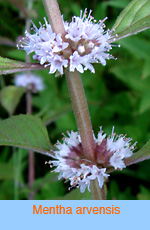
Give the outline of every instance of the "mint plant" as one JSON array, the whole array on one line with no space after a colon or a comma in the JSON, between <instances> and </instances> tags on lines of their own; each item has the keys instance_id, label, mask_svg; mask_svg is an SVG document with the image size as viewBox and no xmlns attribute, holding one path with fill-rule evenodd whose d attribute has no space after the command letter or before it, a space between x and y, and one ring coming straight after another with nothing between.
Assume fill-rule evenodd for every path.
<instances>
[{"instance_id":1,"label":"mint plant","mask_svg":"<svg viewBox=\"0 0 150 230\"><path fill-rule=\"evenodd\" d=\"M132 0L129 4L120 14L111 30L104 30L105 26L104 21L107 19L97 22L92 16L92 12L87 13L87 10L80 13L80 17L74 16L70 23L64 21L62 17L56 0L43 0L49 23L45 19L45 25L40 24L39 28L33 24L34 33L25 32L26 37L20 41L18 47L24 49L28 54L34 52L33 59L39 62L38 64L20 62L2 58L0 64L1 74L5 74L12 73L23 70L30 70L48 68L50 74L54 73L57 76L65 74L74 113L78 129L78 132L69 132L65 135L62 143L58 142L54 150L50 142L46 129L40 119L30 115L21 115L9 118L0 122L0 145L9 145L33 150L47 155L55 159L48 161L51 167L55 167L54 172L59 173L59 178L63 178L70 181L70 188L75 187L80 187L80 191L84 192L87 187L92 193L92 199L105 199L105 183L111 172L117 170L121 170L127 166L150 158L150 140L139 151L135 151L135 143L131 144L132 138L127 138L125 134L120 135L116 135L113 128L111 135L106 138L106 134L103 134L101 127L97 139L94 134L88 109L87 102L80 74L88 69L95 74L95 69L92 63L99 63L105 66L108 59L115 59L109 52L117 41L135 34L150 28L150 18L149 13L150 5L150 1L146 0ZM103 125L103 120L100 125Z\"/></svg>"}]
</instances>

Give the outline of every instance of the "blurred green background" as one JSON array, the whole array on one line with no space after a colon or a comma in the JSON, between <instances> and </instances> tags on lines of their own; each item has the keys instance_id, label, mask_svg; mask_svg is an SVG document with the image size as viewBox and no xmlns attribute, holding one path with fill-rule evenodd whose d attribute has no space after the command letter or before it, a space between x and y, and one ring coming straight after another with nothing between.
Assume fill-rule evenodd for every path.
<instances>
[{"instance_id":1,"label":"blurred green background","mask_svg":"<svg viewBox=\"0 0 150 230\"><path fill-rule=\"evenodd\" d=\"M127 134L128 137L132 137L134 142L137 141L137 149L141 148L150 138L150 35L150 31L148 30L136 35L119 41L121 48L114 47L111 52L118 60L108 60L105 67L99 64L95 65L96 74L93 74L88 71L82 74L82 78L88 103L95 136L99 130L99 126L103 126L104 131L110 134L113 126L115 126L115 132L119 133ZM77 130L74 116L72 110L68 90L64 76L55 78L54 75L49 75L47 70L43 70L34 72L43 77L46 86L45 90L38 94L34 94L32 98L33 114L40 116L47 127L51 141L54 145L57 140L61 140L62 134L69 130ZM28 15L38 27L40 22L44 23L43 17L46 16L44 7L41 0L33 0L33 8L30 12L26 10L26 0L0 0L0 55L4 57L25 61L25 52L16 48L16 44L21 36L24 36L25 26L25 21ZM0 147L0 199L28 199L29 190L28 185L28 153L26 150L9 147ZM112 173L107 184L107 199L150 199L150 160L129 167L119 172ZM91 199L91 195L87 190L84 194L80 194L79 189L73 189L68 192L69 183L65 183L61 180L57 181L57 175L50 173L49 165L45 165L45 161L49 160L48 157L35 153L35 180L33 190L35 194L35 199ZM95 0L91 1L79 0L75 1L59 0L60 8L65 20L70 21L73 15L80 15L80 10L86 8L93 10L93 16L98 20L108 16L106 23L107 28L111 28L122 9L131 1L127 0ZM0 77L0 96L2 90L9 85L14 85L13 80L14 74ZM26 105L25 94L19 100L17 107L15 110L14 115L26 113ZM0 119L8 118L10 115L1 102L0 107ZM7 95L6 100L7 101L11 95ZM14 97L14 105L16 101Z\"/></svg>"}]
</instances>

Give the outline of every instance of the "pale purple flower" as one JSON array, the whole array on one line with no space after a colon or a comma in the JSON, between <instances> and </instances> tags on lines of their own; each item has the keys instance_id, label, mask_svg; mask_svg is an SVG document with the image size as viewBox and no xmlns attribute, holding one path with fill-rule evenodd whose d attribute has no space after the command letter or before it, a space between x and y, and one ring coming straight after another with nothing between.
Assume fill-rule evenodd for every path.
<instances>
[{"instance_id":1,"label":"pale purple flower","mask_svg":"<svg viewBox=\"0 0 150 230\"><path fill-rule=\"evenodd\" d=\"M96 162L92 162L85 158L83 151L82 146L80 135L76 132L71 131L71 133L68 132L68 136L64 136L63 143L57 142L56 146L58 150L54 151L55 156L55 160L50 161L49 163L56 167L53 172L59 173L59 179L64 178L70 181L70 188L75 187L79 187L81 192L84 192L87 187L90 192L90 181L97 179L99 184L99 187L102 188L105 180L107 179L109 175L107 172L110 168L119 169L125 168L126 166L123 159L130 157L133 153L134 148L136 143L131 146L130 147L132 139L122 135L117 136L114 132L114 127L113 127L111 136L106 137L106 134L103 134L102 127L100 127L100 131L97 138L93 135L95 142L96 148L95 150Z\"/></svg>"},{"instance_id":2,"label":"pale purple flower","mask_svg":"<svg viewBox=\"0 0 150 230\"><path fill-rule=\"evenodd\" d=\"M70 56L70 71L73 72L75 71L75 69L79 71L81 73L85 72L84 71L82 64L82 59L83 61L84 57L81 57L76 50L73 54L73 55Z\"/></svg>"},{"instance_id":3,"label":"pale purple flower","mask_svg":"<svg viewBox=\"0 0 150 230\"><path fill-rule=\"evenodd\" d=\"M67 41L62 40L61 34L57 34L52 31L51 24L50 26L44 17L45 25L40 25L39 30L33 23L33 29L35 33L31 34L27 31L25 32L26 36L21 42L21 45L17 46L22 48L29 54L33 52L34 53L33 58L39 61L41 65L48 66L50 67L50 74L57 72L58 76L58 72L62 75L67 67L71 73L76 70L82 73L88 69L93 73L96 73L92 63L101 63L102 65L106 65L106 59L114 58L108 53L112 47L109 41L116 40L111 34L112 31L108 30L104 30L105 25L104 24L105 19L101 21L97 22L91 15L91 9L87 16L87 11L85 8L84 14L81 10L80 17L74 15L70 23L64 21L64 26L66 33L65 37ZM65 52L65 48L69 48L70 52L70 56L66 57Z\"/></svg>"},{"instance_id":4,"label":"pale purple flower","mask_svg":"<svg viewBox=\"0 0 150 230\"><path fill-rule=\"evenodd\" d=\"M16 75L14 81L15 85L19 87L23 87L28 89L32 91L32 92L36 92L41 91L45 88L43 81L44 80L40 77L34 74L31 74L31 72L28 76L26 73L24 73Z\"/></svg>"}]
</instances>

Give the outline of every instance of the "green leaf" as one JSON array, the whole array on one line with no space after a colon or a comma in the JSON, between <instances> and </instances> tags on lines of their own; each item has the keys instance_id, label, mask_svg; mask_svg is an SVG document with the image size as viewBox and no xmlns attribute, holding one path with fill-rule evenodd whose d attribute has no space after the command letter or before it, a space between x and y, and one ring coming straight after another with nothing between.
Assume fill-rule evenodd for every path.
<instances>
[{"instance_id":1,"label":"green leaf","mask_svg":"<svg viewBox=\"0 0 150 230\"><path fill-rule=\"evenodd\" d=\"M150 193L149 189L148 189L145 187L141 185L140 186L140 191L137 196L139 200L150 200Z\"/></svg>"},{"instance_id":2,"label":"green leaf","mask_svg":"<svg viewBox=\"0 0 150 230\"><path fill-rule=\"evenodd\" d=\"M139 113L143 113L147 110L150 109L150 91L149 90L145 92L142 97L141 100L139 108Z\"/></svg>"},{"instance_id":3,"label":"green leaf","mask_svg":"<svg viewBox=\"0 0 150 230\"><path fill-rule=\"evenodd\" d=\"M149 69L150 62L150 58L148 58L147 60L146 58L144 65L143 63L143 68L142 75L144 79L150 77L150 67Z\"/></svg>"},{"instance_id":4,"label":"green leaf","mask_svg":"<svg viewBox=\"0 0 150 230\"><path fill-rule=\"evenodd\" d=\"M72 107L71 105L67 105L62 108L60 108L53 110L52 110L46 113L43 117L43 119L42 119L46 126L50 124L56 120L64 115L66 115L68 113L72 111Z\"/></svg>"},{"instance_id":5,"label":"green leaf","mask_svg":"<svg viewBox=\"0 0 150 230\"><path fill-rule=\"evenodd\" d=\"M142 68L141 62L136 62L138 63L133 62L129 63L130 62L118 62L118 64L113 66L110 70L110 72L114 74L116 78L117 78L123 82L126 85L130 88L132 89L143 93L144 92L150 90L150 78L143 79L142 76Z\"/></svg>"},{"instance_id":6,"label":"green leaf","mask_svg":"<svg viewBox=\"0 0 150 230\"><path fill-rule=\"evenodd\" d=\"M7 55L6 53L7 58L15 60L17 60L25 62L26 58L26 54L24 50L12 49L13 50L10 49L7 53Z\"/></svg>"},{"instance_id":7,"label":"green leaf","mask_svg":"<svg viewBox=\"0 0 150 230\"><path fill-rule=\"evenodd\" d=\"M36 200L41 199L43 200L48 199L57 199L57 200L63 197L65 193L65 189L63 185L63 181L62 180L58 180L58 178L56 174L48 172L45 176L37 179L34 182L33 189L35 193L35 198ZM49 166L46 167L48 167L48 171L49 171Z\"/></svg>"},{"instance_id":8,"label":"green leaf","mask_svg":"<svg viewBox=\"0 0 150 230\"><path fill-rule=\"evenodd\" d=\"M149 58L150 48L149 41L145 39L140 38L135 36L136 37L129 37L125 39L124 39L119 42L122 48L124 48L139 60L142 59L150 61Z\"/></svg>"},{"instance_id":9,"label":"green leaf","mask_svg":"<svg viewBox=\"0 0 150 230\"><path fill-rule=\"evenodd\" d=\"M44 67L45 66L38 64L40 63L27 63L19 61L6 58L0 57L0 72L1 76L3 74L9 74L17 72L21 72L23 71L34 70L43 69Z\"/></svg>"},{"instance_id":10,"label":"green leaf","mask_svg":"<svg viewBox=\"0 0 150 230\"><path fill-rule=\"evenodd\" d=\"M150 28L150 0L132 0L127 6L121 13L117 19L112 29L116 29L115 30L113 33L114 35L116 34L119 36L115 39L118 40L122 38L136 34L140 32L149 28Z\"/></svg>"},{"instance_id":11,"label":"green leaf","mask_svg":"<svg viewBox=\"0 0 150 230\"><path fill-rule=\"evenodd\" d=\"M1 162L0 163L0 180L7 179L14 179L14 177L13 166L7 163Z\"/></svg>"},{"instance_id":12,"label":"green leaf","mask_svg":"<svg viewBox=\"0 0 150 230\"><path fill-rule=\"evenodd\" d=\"M17 106L20 101L21 98L25 91L25 89L20 87L12 86L9 86L5 87L1 90L0 95L0 100L2 105L11 116L14 112Z\"/></svg>"},{"instance_id":13,"label":"green leaf","mask_svg":"<svg viewBox=\"0 0 150 230\"><path fill-rule=\"evenodd\" d=\"M135 153L130 157L125 159L124 162L126 166L134 164L145 160L150 159L150 139L140 150Z\"/></svg>"},{"instance_id":14,"label":"green leaf","mask_svg":"<svg viewBox=\"0 0 150 230\"><path fill-rule=\"evenodd\" d=\"M104 5L113 7L114 8L124 8L129 2L129 0L122 0L124 1L116 0L111 0L113 1L108 1L102 2Z\"/></svg>"},{"instance_id":15,"label":"green leaf","mask_svg":"<svg viewBox=\"0 0 150 230\"><path fill-rule=\"evenodd\" d=\"M16 116L13 116L10 118L0 121L0 145L11 146L18 147L26 149L28 149L51 156L50 151L52 147L49 139L47 131L44 125L41 120L35 116L29 115L20 115Z\"/></svg>"}]
</instances>

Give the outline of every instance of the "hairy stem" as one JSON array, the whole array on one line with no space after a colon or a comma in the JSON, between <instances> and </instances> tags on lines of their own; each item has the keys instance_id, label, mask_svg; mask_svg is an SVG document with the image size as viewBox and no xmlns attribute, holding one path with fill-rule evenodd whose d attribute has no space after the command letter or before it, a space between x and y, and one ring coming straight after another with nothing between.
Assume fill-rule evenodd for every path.
<instances>
[{"instance_id":1,"label":"hairy stem","mask_svg":"<svg viewBox=\"0 0 150 230\"><path fill-rule=\"evenodd\" d=\"M95 143L94 141L92 128L88 108L84 91L79 73L77 71L75 72L70 73L69 71L66 71L66 77L69 90L76 119L77 124L81 138L84 154L86 158L92 161L95 161L95 155L94 157L95 149ZM57 33L61 33L63 39L65 40L65 30L62 19L58 4L56 0L43 0L44 5L51 25L54 32ZM64 52L67 53L66 49Z\"/></svg>"},{"instance_id":2,"label":"hairy stem","mask_svg":"<svg viewBox=\"0 0 150 230\"><path fill-rule=\"evenodd\" d=\"M95 143L94 141L92 128L87 103L80 75L77 71L73 72L66 71L66 78L71 99L76 121L80 135L82 143L84 154L87 159L93 161L95 161Z\"/></svg>"},{"instance_id":3,"label":"hairy stem","mask_svg":"<svg viewBox=\"0 0 150 230\"><path fill-rule=\"evenodd\" d=\"M73 72L68 72L67 70L66 74L66 78L71 98L73 108L78 128L80 135L83 148L83 150L85 157L93 162L95 161L95 142L93 137L93 133L91 123L90 117L89 113L86 99L80 76L80 75L77 71ZM92 199L95 200L105 200L105 193L104 188L99 188L99 184L97 179L93 181L91 181L91 185Z\"/></svg>"},{"instance_id":4,"label":"hairy stem","mask_svg":"<svg viewBox=\"0 0 150 230\"><path fill-rule=\"evenodd\" d=\"M66 78L70 95L74 112L82 144L85 158L93 162L95 162L95 143L93 135L92 127L89 112L85 95L80 76L78 72L77 71L73 72L69 72L67 69L66 74ZM58 4L56 0L43 0L43 1L49 21L51 25L53 30L56 34L61 33L62 37L63 40L66 41L65 36L66 33L65 30L61 15ZM99 188L97 179L93 181L91 186L93 197L93 199L103 199L105 198L104 193L102 193L103 190ZM68 48L64 50L63 55L67 58L71 55L72 51L69 47Z\"/></svg>"},{"instance_id":5,"label":"hairy stem","mask_svg":"<svg viewBox=\"0 0 150 230\"><path fill-rule=\"evenodd\" d=\"M93 180L95 181L91 181L91 185L90 186L93 200L106 200L105 192L104 188L104 184L102 188L99 187L99 184L97 179Z\"/></svg>"}]
</instances>

